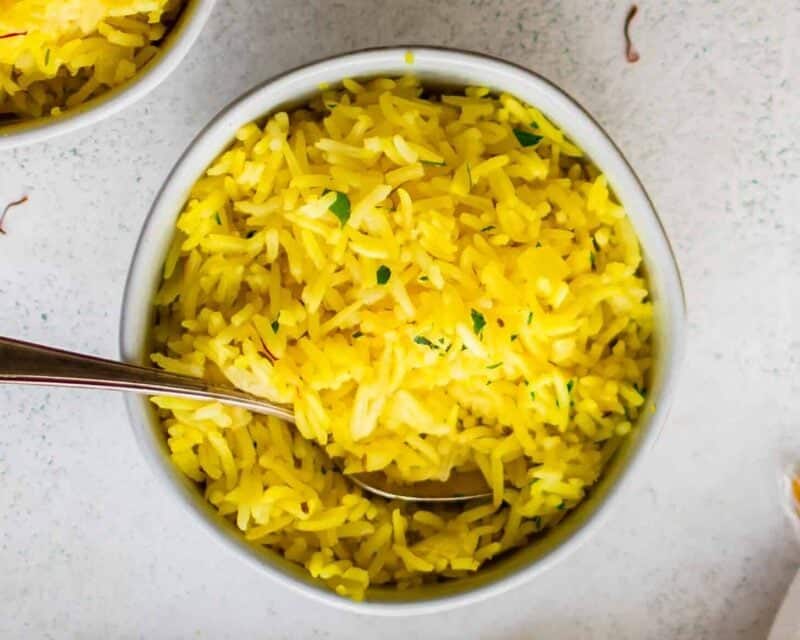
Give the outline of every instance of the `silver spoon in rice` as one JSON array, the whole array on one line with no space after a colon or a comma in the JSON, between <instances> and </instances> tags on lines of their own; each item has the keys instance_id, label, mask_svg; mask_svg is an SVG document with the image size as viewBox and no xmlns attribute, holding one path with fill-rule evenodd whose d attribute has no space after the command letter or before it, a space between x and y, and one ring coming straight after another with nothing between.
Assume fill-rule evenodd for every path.
<instances>
[{"instance_id":1,"label":"silver spoon in rice","mask_svg":"<svg viewBox=\"0 0 800 640\"><path fill-rule=\"evenodd\" d=\"M61 386L126 391L144 395L167 395L220 402L224 404L241 407L258 414L273 416L294 423L295 419L291 409L228 386L210 384L205 381L160 370L113 361L6 338L0 337L0 383L52 386ZM366 491L385 498L419 502L459 502L488 497L491 493L481 472L454 472L446 481L427 481L410 484L396 484L380 471L344 475Z\"/></svg>"}]
</instances>

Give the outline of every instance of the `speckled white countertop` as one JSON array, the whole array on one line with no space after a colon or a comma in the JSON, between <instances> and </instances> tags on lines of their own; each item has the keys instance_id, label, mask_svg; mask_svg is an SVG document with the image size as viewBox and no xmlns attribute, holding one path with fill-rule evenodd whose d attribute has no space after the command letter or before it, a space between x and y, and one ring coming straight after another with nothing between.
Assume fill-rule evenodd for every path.
<instances>
[{"instance_id":1,"label":"speckled white countertop","mask_svg":"<svg viewBox=\"0 0 800 640\"><path fill-rule=\"evenodd\" d=\"M170 167L201 126L229 100L272 74L328 54L379 44L433 43L490 52L535 69L562 86L593 113L627 154L657 205L682 267L691 315L688 357L672 416L642 474L618 501L613 516L588 544L534 582L470 609L406 620L372 619L329 609L284 590L215 542L159 484L135 445L120 395L0 387L0 637L393 638L762 638L798 565L798 547L777 506L776 471L784 456L800 456L800 65L797 58L800 6L795 0L642 2L632 30L642 60L633 66L624 62L621 26L628 4L606 0L588 2L365 0L224 0L189 56L166 83L143 101L99 126L15 152L0 152L0 203L28 193L31 202L10 214L0 244L0 333L107 356L117 355L118 314L125 275L142 220Z\"/></svg>"}]
</instances>

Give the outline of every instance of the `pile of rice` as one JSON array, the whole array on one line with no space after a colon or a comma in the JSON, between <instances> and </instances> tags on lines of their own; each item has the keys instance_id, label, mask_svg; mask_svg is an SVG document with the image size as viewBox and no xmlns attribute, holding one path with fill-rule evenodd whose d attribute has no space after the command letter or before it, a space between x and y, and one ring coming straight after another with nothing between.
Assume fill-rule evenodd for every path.
<instances>
[{"instance_id":1,"label":"pile of rice","mask_svg":"<svg viewBox=\"0 0 800 640\"><path fill-rule=\"evenodd\" d=\"M493 96L486 88L469 88L457 95L429 95L415 78L382 78L324 91L304 108L246 125L195 185L180 217L157 297L154 363L169 371L231 383L248 392L295 407L297 426L217 404L156 396L174 463L203 488L207 499L237 524L247 539L278 551L345 596L362 599L369 585L412 586L464 575L560 521L584 496L642 409L651 353L652 309L635 232L599 170L542 113L509 95ZM493 492L492 500L444 508L388 501L366 494L331 467L329 457L342 459L346 472L382 471L398 481L445 480L453 470L480 469Z\"/></svg>"},{"instance_id":2,"label":"pile of rice","mask_svg":"<svg viewBox=\"0 0 800 640\"><path fill-rule=\"evenodd\" d=\"M129 80L156 55L158 45L185 0L0 0L0 120L21 120L58 114Z\"/></svg>"}]
</instances>

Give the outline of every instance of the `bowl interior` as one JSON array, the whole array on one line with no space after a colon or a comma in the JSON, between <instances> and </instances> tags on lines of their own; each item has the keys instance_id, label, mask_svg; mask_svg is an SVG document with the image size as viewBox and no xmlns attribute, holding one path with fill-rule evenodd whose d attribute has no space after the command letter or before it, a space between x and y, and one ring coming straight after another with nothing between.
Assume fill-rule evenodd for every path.
<instances>
[{"instance_id":1,"label":"bowl interior","mask_svg":"<svg viewBox=\"0 0 800 640\"><path fill-rule=\"evenodd\" d=\"M142 97L163 80L177 65L189 49L201 30L212 10L215 0L187 0L174 25L170 28L160 45L158 52L132 79L56 116L48 116L0 125L0 149L25 145L63 133L100 120Z\"/></svg>"},{"instance_id":2,"label":"bowl interior","mask_svg":"<svg viewBox=\"0 0 800 640\"><path fill-rule=\"evenodd\" d=\"M216 156L229 145L239 126L311 97L324 83L335 84L345 77L414 74L430 85L482 85L499 92L508 92L540 109L572 138L606 174L616 194L626 208L639 236L656 312L655 357L646 407L634 432L626 438L587 498L554 529L533 540L530 544L492 562L470 577L403 591L371 587L365 603L352 603L335 595L300 568L270 550L246 543L236 528L205 501L195 485L180 474L169 459L163 434L146 399L128 397L128 405L136 434L146 454L182 498L221 538L290 586L338 606L372 613L405 614L462 604L506 589L532 576L576 546L596 524L622 480L640 460L640 453L654 440L665 417L672 393L674 371L682 355L685 311L682 290L675 261L655 211L639 181L623 157L597 123L568 96L541 77L514 65L476 54L432 48L413 47L370 50L326 60L292 71L257 87L218 115L188 148L168 178L151 211L135 253L124 297L121 332L122 358L130 362L146 363L153 299L178 214L192 185ZM413 51L413 62L407 62L407 51Z\"/></svg>"}]
</instances>

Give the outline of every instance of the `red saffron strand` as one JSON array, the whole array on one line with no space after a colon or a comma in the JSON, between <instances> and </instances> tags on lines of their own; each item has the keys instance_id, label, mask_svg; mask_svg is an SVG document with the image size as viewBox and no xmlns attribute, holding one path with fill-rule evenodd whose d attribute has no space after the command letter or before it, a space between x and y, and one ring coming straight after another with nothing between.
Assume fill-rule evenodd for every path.
<instances>
[{"instance_id":1,"label":"red saffron strand","mask_svg":"<svg viewBox=\"0 0 800 640\"><path fill-rule=\"evenodd\" d=\"M640 57L639 54L635 49L632 43L629 32L630 25L633 19L637 15L638 8L636 4L634 4L630 8L625 21L624 28L624 34L626 46L625 52L627 61L630 63L634 63L638 61Z\"/></svg>"},{"instance_id":2,"label":"red saffron strand","mask_svg":"<svg viewBox=\"0 0 800 640\"><path fill-rule=\"evenodd\" d=\"M3 227L3 223L7 214L11 208L23 204L28 201L28 196L23 196L23 197L15 201L8 203L4 208L0 216L0 234L5 235L7 234Z\"/></svg>"}]
</instances>

